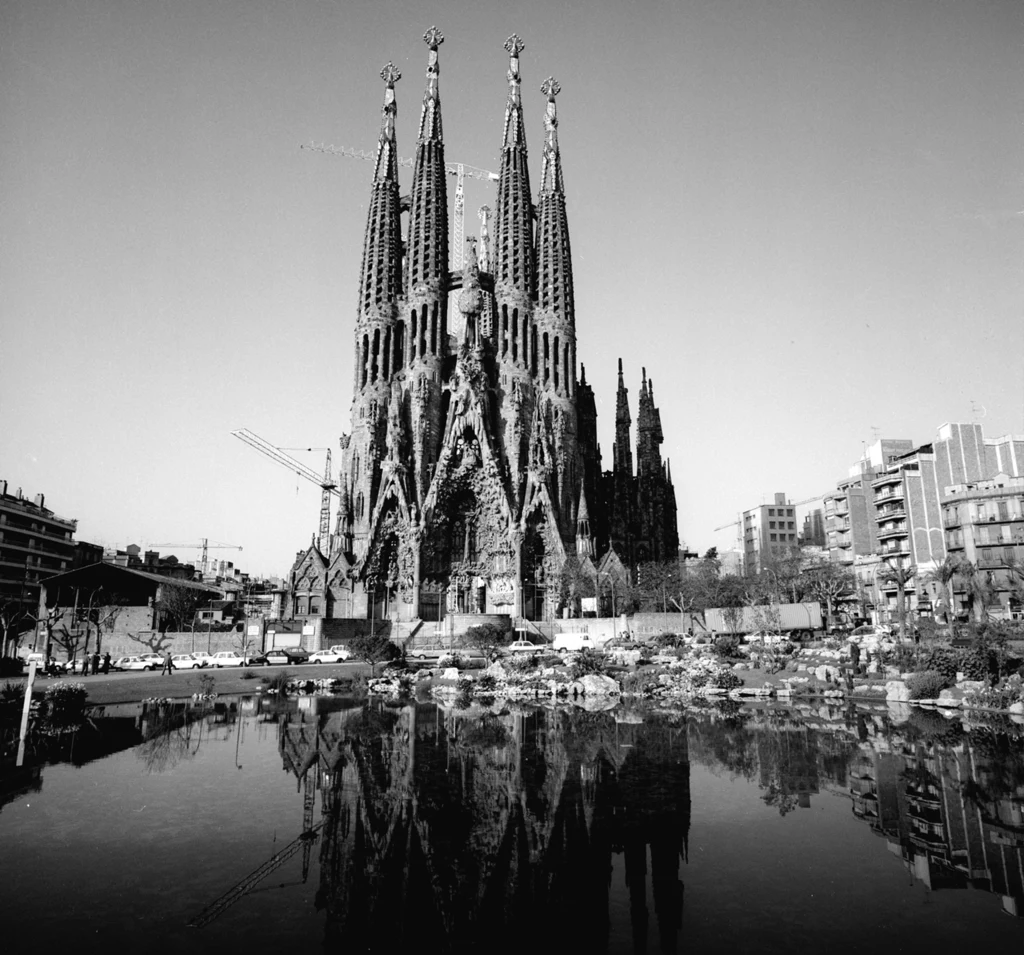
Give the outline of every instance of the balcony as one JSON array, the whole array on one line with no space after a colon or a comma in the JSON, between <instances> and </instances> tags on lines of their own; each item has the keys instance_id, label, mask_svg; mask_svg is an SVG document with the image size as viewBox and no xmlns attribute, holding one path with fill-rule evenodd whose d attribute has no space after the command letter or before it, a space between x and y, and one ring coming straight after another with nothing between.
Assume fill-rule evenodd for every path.
<instances>
[{"instance_id":1,"label":"balcony","mask_svg":"<svg viewBox=\"0 0 1024 955\"><path fill-rule=\"evenodd\" d=\"M877 553L883 556L889 556L898 555L909 556L910 552L909 544L903 543L890 543L890 544L879 547Z\"/></svg>"},{"instance_id":2,"label":"balcony","mask_svg":"<svg viewBox=\"0 0 1024 955\"><path fill-rule=\"evenodd\" d=\"M906 517L906 513L905 508L901 505L888 504L881 507L876 508L875 519L877 520L902 518Z\"/></svg>"},{"instance_id":3,"label":"balcony","mask_svg":"<svg viewBox=\"0 0 1024 955\"><path fill-rule=\"evenodd\" d=\"M879 540L897 537L906 537L908 534L908 529L906 523L890 524L879 527L877 534Z\"/></svg>"},{"instance_id":4,"label":"balcony","mask_svg":"<svg viewBox=\"0 0 1024 955\"><path fill-rule=\"evenodd\" d=\"M850 522L847 520L839 521L841 520L835 520L831 529L833 531L839 533L849 531L851 526Z\"/></svg>"},{"instance_id":5,"label":"balcony","mask_svg":"<svg viewBox=\"0 0 1024 955\"><path fill-rule=\"evenodd\" d=\"M901 501L906 497L901 484L896 486L891 486L875 492L874 503L877 505L884 502L891 501Z\"/></svg>"}]
</instances>

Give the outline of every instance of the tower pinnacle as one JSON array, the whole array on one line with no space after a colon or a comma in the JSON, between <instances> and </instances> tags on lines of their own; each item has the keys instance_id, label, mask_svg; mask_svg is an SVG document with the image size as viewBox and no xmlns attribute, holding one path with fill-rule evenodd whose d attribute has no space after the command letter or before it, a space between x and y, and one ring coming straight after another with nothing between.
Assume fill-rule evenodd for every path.
<instances>
[{"instance_id":1,"label":"tower pinnacle","mask_svg":"<svg viewBox=\"0 0 1024 955\"><path fill-rule=\"evenodd\" d=\"M381 124L374 175L375 180L389 180L397 182L397 154L395 146L395 120L397 113L397 104L395 98L395 84L402 76L396 65L389 61L381 70L380 75L386 85Z\"/></svg>"}]
</instances>

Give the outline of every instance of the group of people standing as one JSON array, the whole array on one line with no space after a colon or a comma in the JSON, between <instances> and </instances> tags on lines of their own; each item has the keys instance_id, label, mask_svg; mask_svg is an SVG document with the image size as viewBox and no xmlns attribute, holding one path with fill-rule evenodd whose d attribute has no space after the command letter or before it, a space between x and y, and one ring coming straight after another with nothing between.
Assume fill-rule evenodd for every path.
<instances>
[{"instance_id":1,"label":"group of people standing","mask_svg":"<svg viewBox=\"0 0 1024 955\"><path fill-rule=\"evenodd\" d=\"M108 651L101 657L98 652L94 652L91 656L84 656L82 662L81 676L88 676L90 671L90 665L92 676L101 673L105 675L110 672L111 660L111 656Z\"/></svg>"}]
</instances>

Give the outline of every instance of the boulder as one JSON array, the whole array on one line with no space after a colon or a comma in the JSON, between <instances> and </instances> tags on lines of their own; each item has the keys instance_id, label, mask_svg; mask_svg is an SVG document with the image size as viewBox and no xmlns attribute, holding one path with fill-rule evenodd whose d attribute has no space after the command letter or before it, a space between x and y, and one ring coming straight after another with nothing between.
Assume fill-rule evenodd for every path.
<instances>
[{"instance_id":1,"label":"boulder","mask_svg":"<svg viewBox=\"0 0 1024 955\"><path fill-rule=\"evenodd\" d=\"M595 674L589 674L582 677L579 682L585 695L591 697L617 696L621 693L618 682L611 677Z\"/></svg>"},{"instance_id":2,"label":"boulder","mask_svg":"<svg viewBox=\"0 0 1024 955\"><path fill-rule=\"evenodd\" d=\"M885 683L886 700L892 702L905 702L909 700L909 690L905 682L898 680L892 680Z\"/></svg>"},{"instance_id":3,"label":"boulder","mask_svg":"<svg viewBox=\"0 0 1024 955\"><path fill-rule=\"evenodd\" d=\"M488 666L483 672L484 674L493 676L499 682L507 681L508 676L507 672L500 662L496 661Z\"/></svg>"},{"instance_id":4,"label":"boulder","mask_svg":"<svg viewBox=\"0 0 1024 955\"><path fill-rule=\"evenodd\" d=\"M963 696L961 692L951 689L941 690L936 704L941 707L954 708L960 708L963 704Z\"/></svg>"},{"instance_id":5,"label":"boulder","mask_svg":"<svg viewBox=\"0 0 1024 955\"><path fill-rule=\"evenodd\" d=\"M441 675L441 679L450 680L458 680L460 676L459 670L455 667L449 667L444 669Z\"/></svg>"},{"instance_id":6,"label":"boulder","mask_svg":"<svg viewBox=\"0 0 1024 955\"><path fill-rule=\"evenodd\" d=\"M1009 710L1010 714L1015 715L1024 715L1024 702L1019 701L1010 705Z\"/></svg>"}]
</instances>

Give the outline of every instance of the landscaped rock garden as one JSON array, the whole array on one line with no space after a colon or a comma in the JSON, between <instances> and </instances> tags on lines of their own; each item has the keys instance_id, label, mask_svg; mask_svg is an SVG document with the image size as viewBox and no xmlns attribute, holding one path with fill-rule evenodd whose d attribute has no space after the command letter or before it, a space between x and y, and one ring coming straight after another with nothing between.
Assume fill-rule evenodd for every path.
<instances>
[{"instance_id":1,"label":"landscaped rock garden","mask_svg":"<svg viewBox=\"0 0 1024 955\"><path fill-rule=\"evenodd\" d=\"M855 666L850 644L832 640L801 647L787 642L774 647L743 643L734 637L722 637L714 644L675 639L657 647L597 654L588 651L508 655L479 670L468 670L457 653L439 661L439 667L414 671L393 666L367 684L371 694L399 697L417 694L463 708L478 700L484 707L506 700L562 702L588 708L614 706L624 699L639 699L662 704L681 704L712 699L798 701L802 700L884 702L955 710L968 709L1006 712L1024 717L1024 681L1021 663L1002 643L988 644L983 637L965 649L931 643L926 646L902 645L888 638L874 637L860 643Z\"/></svg>"}]
</instances>

